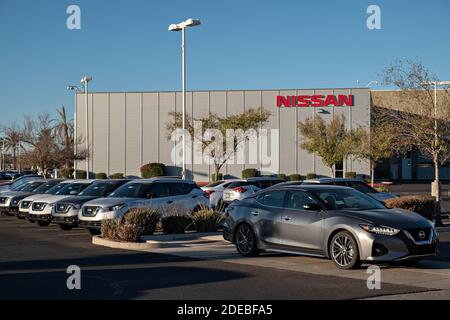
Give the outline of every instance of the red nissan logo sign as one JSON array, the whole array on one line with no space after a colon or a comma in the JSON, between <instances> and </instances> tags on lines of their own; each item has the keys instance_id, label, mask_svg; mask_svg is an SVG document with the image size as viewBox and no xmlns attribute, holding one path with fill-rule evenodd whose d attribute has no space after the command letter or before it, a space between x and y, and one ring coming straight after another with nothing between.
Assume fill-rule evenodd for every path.
<instances>
[{"instance_id":1,"label":"red nissan logo sign","mask_svg":"<svg viewBox=\"0 0 450 320\"><path fill-rule=\"evenodd\" d=\"M310 95L288 96L277 96L277 107L317 107L340 106L354 106L354 95L345 95L342 94L338 95Z\"/></svg>"}]
</instances>

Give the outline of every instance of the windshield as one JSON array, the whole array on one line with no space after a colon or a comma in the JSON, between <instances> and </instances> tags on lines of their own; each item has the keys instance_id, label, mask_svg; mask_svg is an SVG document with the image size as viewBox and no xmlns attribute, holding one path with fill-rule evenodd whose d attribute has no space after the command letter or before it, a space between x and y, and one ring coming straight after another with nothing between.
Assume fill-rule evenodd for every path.
<instances>
[{"instance_id":1,"label":"windshield","mask_svg":"<svg viewBox=\"0 0 450 320\"><path fill-rule=\"evenodd\" d=\"M136 183L129 183L131 184L126 184L117 189L115 192L111 193L110 197L119 197L140 198L149 198L150 196L150 191L152 186L151 182L150 184Z\"/></svg>"},{"instance_id":2,"label":"windshield","mask_svg":"<svg viewBox=\"0 0 450 320\"><path fill-rule=\"evenodd\" d=\"M376 193L377 191L369 186L362 182L350 182L349 181L348 186L353 188L361 192L366 193Z\"/></svg>"},{"instance_id":3,"label":"windshield","mask_svg":"<svg viewBox=\"0 0 450 320\"><path fill-rule=\"evenodd\" d=\"M17 191L24 187L24 184L28 181L30 180L28 179L22 179L20 180L15 182L11 184L11 188L9 188L13 191Z\"/></svg>"},{"instance_id":4,"label":"windshield","mask_svg":"<svg viewBox=\"0 0 450 320\"><path fill-rule=\"evenodd\" d=\"M71 183L61 183L59 184L58 184L52 187L46 191L45 190L45 194L55 194L61 189L65 187Z\"/></svg>"},{"instance_id":5,"label":"windshield","mask_svg":"<svg viewBox=\"0 0 450 320\"><path fill-rule=\"evenodd\" d=\"M112 190L114 185L110 183L96 183L91 185L78 194L80 195L78 196L90 196L103 197L107 195L110 190Z\"/></svg>"},{"instance_id":6,"label":"windshield","mask_svg":"<svg viewBox=\"0 0 450 320\"><path fill-rule=\"evenodd\" d=\"M40 194L44 193L49 190L57 184L61 183L56 181L50 181L52 182L48 182L41 185L32 192L34 192Z\"/></svg>"},{"instance_id":7,"label":"windshield","mask_svg":"<svg viewBox=\"0 0 450 320\"><path fill-rule=\"evenodd\" d=\"M385 208L381 203L371 197L364 194L358 191L351 189L322 189L318 190L314 190L310 191L312 194L321 199L329 210L340 210L345 209L358 210L381 209Z\"/></svg>"},{"instance_id":8,"label":"windshield","mask_svg":"<svg viewBox=\"0 0 450 320\"><path fill-rule=\"evenodd\" d=\"M59 190L54 194L57 195L76 195L89 185L90 184L84 183L70 183Z\"/></svg>"},{"instance_id":9,"label":"windshield","mask_svg":"<svg viewBox=\"0 0 450 320\"><path fill-rule=\"evenodd\" d=\"M20 191L28 192L32 192L33 191L38 187L44 183L43 181L37 181L35 182L27 183Z\"/></svg>"}]
</instances>

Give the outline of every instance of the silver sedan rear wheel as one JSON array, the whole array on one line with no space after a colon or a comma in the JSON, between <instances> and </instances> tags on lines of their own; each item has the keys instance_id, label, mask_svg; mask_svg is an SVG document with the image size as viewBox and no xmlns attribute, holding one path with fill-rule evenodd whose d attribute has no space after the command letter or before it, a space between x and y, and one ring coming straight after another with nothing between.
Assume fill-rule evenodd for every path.
<instances>
[{"instance_id":1,"label":"silver sedan rear wheel","mask_svg":"<svg viewBox=\"0 0 450 320\"><path fill-rule=\"evenodd\" d=\"M350 269L358 267L360 265L359 256L359 252L356 240L354 238L349 232L345 231L341 231L336 234L333 238L331 242L330 251L331 258L338 268L345 269Z\"/></svg>"},{"instance_id":2,"label":"silver sedan rear wheel","mask_svg":"<svg viewBox=\"0 0 450 320\"><path fill-rule=\"evenodd\" d=\"M248 257L252 256L256 256L260 253L257 247L257 240L255 234L249 225L244 223L238 226L235 237L235 242L237 250L241 255Z\"/></svg>"}]
</instances>

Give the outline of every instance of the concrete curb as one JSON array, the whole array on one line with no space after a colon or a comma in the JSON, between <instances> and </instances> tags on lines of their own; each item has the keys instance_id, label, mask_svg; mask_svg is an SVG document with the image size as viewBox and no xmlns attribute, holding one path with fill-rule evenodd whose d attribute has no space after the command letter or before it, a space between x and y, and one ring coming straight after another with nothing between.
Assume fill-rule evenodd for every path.
<instances>
[{"instance_id":1,"label":"concrete curb","mask_svg":"<svg viewBox=\"0 0 450 320\"><path fill-rule=\"evenodd\" d=\"M144 242L122 242L104 239L99 236L92 236L92 244L113 248L138 251L143 251L158 248L165 248L188 247L192 245L211 243L224 241L222 234L217 232L215 233L197 233L173 235L156 235L143 237Z\"/></svg>"}]
</instances>

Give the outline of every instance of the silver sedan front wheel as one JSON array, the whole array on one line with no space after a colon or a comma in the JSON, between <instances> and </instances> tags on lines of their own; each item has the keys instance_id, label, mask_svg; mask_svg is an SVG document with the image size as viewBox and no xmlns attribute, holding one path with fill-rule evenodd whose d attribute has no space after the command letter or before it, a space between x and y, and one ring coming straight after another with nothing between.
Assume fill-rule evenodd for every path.
<instances>
[{"instance_id":1,"label":"silver sedan front wheel","mask_svg":"<svg viewBox=\"0 0 450 320\"><path fill-rule=\"evenodd\" d=\"M260 253L257 247L257 241L256 236L252 229L248 224L245 223L238 226L236 231L235 238L235 242L237 250L240 254L247 257L256 256Z\"/></svg>"},{"instance_id":2,"label":"silver sedan front wheel","mask_svg":"<svg viewBox=\"0 0 450 320\"><path fill-rule=\"evenodd\" d=\"M332 239L330 247L330 255L333 261L338 268L345 269L351 269L356 268L360 266L359 256L359 252L356 240L354 238L349 232L345 231L341 231L336 234Z\"/></svg>"}]
</instances>

